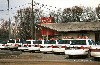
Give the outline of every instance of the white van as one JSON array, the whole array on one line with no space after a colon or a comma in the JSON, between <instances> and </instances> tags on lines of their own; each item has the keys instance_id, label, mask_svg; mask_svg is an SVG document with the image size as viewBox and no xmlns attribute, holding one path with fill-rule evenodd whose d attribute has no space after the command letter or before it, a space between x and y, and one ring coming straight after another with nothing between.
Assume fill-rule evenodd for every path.
<instances>
[{"instance_id":1,"label":"white van","mask_svg":"<svg viewBox=\"0 0 100 65\"><path fill-rule=\"evenodd\" d=\"M38 51L40 51L40 47L43 43L44 40L31 40L31 44L28 48L28 50L33 52Z\"/></svg>"},{"instance_id":2,"label":"white van","mask_svg":"<svg viewBox=\"0 0 100 65\"><path fill-rule=\"evenodd\" d=\"M79 56L84 55L85 57L90 56L90 47L94 46L95 44L95 42L91 39L73 39L70 44L70 47L66 47L65 52L65 54L69 56L69 58L72 58L74 56Z\"/></svg>"},{"instance_id":3,"label":"white van","mask_svg":"<svg viewBox=\"0 0 100 65\"><path fill-rule=\"evenodd\" d=\"M21 42L20 39L9 39L7 42L7 48L9 48L11 50L16 49L17 50L19 44L20 46Z\"/></svg>"},{"instance_id":4,"label":"white van","mask_svg":"<svg viewBox=\"0 0 100 65\"><path fill-rule=\"evenodd\" d=\"M24 51L28 51L28 47L29 47L33 44L31 43L35 40L25 40L27 41L23 41L22 44L21 43L18 47L19 50Z\"/></svg>"},{"instance_id":5,"label":"white van","mask_svg":"<svg viewBox=\"0 0 100 65\"><path fill-rule=\"evenodd\" d=\"M64 53L65 52L65 48L70 45L70 40L73 40L71 39L63 39L61 40L57 40L57 44L53 46L53 50L52 48L53 52L53 53L57 54L60 53Z\"/></svg>"},{"instance_id":6,"label":"white van","mask_svg":"<svg viewBox=\"0 0 100 65\"><path fill-rule=\"evenodd\" d=\"M40 51L44 53L51 52L52 52L53 45L54 47L57 43L57 40L44 40L44 42L40 47Z\"/></svg>"},{"instance_id":7,"label":"white van","mask_svg":"<svg viewBox=\"0 0 100 65\"><path fill-rule=\"evenodd\" d=\"M7 43L8 42L4 41L0 43L0 49L3 50L7 49Z\"/></svg>"},{"instance_id":8,"label":"white van","mask_svg":"<svg viewBox=\"0 0 100 65\"><path fill-rule=\"evenodd\" d=\"M96 60L100 59L100 44L98 45L93 46L90 48L91 54L91 56L94 57L95 61Z\"/></svg>"}]
</instances>

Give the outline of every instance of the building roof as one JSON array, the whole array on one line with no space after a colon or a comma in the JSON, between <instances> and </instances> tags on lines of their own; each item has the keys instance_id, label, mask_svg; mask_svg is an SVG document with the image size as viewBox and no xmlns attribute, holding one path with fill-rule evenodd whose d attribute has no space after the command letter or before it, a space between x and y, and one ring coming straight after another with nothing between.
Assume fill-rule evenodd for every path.
<instances>
[{"instance_id":1,"label":"building roof","mask_svg":"<svg viewBox=\"0 0 100 65\"><path fill-rule=\"evenodd\" d=\"M43 27L49 28L54 30L67 32L68 31L99 31L100 29L100 22L70 22L66 23L44 23L40 25Z\"/></svg>"}]
</instances>

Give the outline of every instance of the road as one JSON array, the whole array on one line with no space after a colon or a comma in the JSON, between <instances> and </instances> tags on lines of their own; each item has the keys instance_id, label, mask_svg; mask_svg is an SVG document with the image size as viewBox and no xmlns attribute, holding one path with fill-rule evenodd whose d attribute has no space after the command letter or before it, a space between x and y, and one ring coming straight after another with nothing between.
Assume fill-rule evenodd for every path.
<instances>
[{"instance_id":1,"label":"road","mask_svg":"<svg viewBox=\"0 0 100 65\"><path fill-rule=\"evenodd\" d=\"M73 59L69 59L67 55L60 55L62 54L58 55L52 54L53 53L45 54L37 52L35 53L24 52L19 55L13 54L12 54L8 56L7 55L5 56L0 57L0 65L56 65L54 64L61 65L100 65L100 61L93 61L95 60L91 57L92 58L83 58L79 57L81 58L74 57Z\"/></svg>"}]
</instances>

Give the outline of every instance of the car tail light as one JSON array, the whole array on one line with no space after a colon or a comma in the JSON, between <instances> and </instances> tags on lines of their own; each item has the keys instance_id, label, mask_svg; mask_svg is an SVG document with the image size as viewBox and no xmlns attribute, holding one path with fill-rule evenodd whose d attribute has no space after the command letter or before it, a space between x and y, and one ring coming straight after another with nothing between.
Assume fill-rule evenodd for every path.
<instances>
[{"instance_id":1,"label":"car tail light","mask_svg":"<svg viewBox=\"0 0 100 65\"><path fill-rule=\"evenodd\" d=\"M82 49L84 50L84 47L82 45L81 48Z\"/></svg>"},{"instance_id":2,"label":"car tail light","mask_svg":"<svg viewBox=\"0 0 100 65\"><path fill-rule=\"evenodd\" d=\"M2 46L9 46L7 44L3 44Z\"/></svg>"},{"instance_id":3,"label":"car tail light","mask_svg":"<svg viewBox=\"0 0 100 65\"><path fill-rule=\"evenodd\" d=\"M92 52L100 52L100 49L96 48L97 49L91 49Z\"/></svg>"},{"instance_id":4,"label":"car tail light","mask_svg":"<svg viewBox=\"0 0 100 65\"><path fill-rule=\"evenodd\" d=\"M6 46L4 43L2 46Z\"/></svg>"},{"instance_id":5,"label":"car tail light","mask_svg":"<svg viewBox=\"0 0 100 65\"><path fill-rule=\"evenodd\" d=\"M6 46L10 46L8 45L6 44Z\"/></svg>"},{"instance_id":6,"label":"car tail light","mask_svg":"<svg viewBox=\"0 0 100 65\"><path fill-rule=\"evenodd\" d=\"M15 44L15 46L18 46L18 44Z\"/></svg>"},{"instance_id":7,"label":"car tail light","mask_svg":"<svg viewBox=\"0 0 100 65\"><path fill-rule=\"evenodd\" d=\"M37 46L40 47L42 46L38 44Z\"/></svg>"},{"instance_id":8,"label":"car tail light","mask_svg":"<svg viewBox=\"0 0 100 65\"><path fill-rule=\"evenodd\" d=\"M53 46L53 48L60 48L57 46Z\"/></svg>"},{"instance_id":9,"label":"car tail light","mask_svg":"<svg viewBox=\"0 0 100 65\"><path fill-rule=\"evenodd\" d=\"M82 50L86 49L90 49L90 47L85 47L81 46L81 49L84 49Z\"/></svg>"},{"instance_id":10,"label":"car tail light","mask_svg":"<svg viewBox=\"0 0 100 65\"><path fill-rule=\"evenodd\" d=\"M62 46L61 48L66 48L66 46Z\"/></svg>"}]
</instances>

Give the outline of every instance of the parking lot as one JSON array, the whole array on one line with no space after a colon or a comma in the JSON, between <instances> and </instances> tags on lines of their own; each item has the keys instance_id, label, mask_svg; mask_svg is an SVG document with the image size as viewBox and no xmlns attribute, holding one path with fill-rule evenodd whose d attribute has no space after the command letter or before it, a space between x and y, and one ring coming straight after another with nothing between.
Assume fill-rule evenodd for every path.
<instances>
[{"instance_id":1,"label":"parking lot","mask_svg":"<svg viewBox=\"0 0 100 65\"><path fill-rule=\"evenodd\" d=\"M85 64L90 65L95 65L93 64L98 65L100 64L100 61L95 61L92 57L88 58L79 57L75 57L71 59L69 59L67 55L61 54L56 54L50 53L44 54L40 52L31 53L29 52L12 51L8 51L10 50L2 51L4 50L0 51L1 52L3 53L0 53L0 65L13 65L11 64L16 65L51 65L55 64L62 65L66 65L68 62L68 65L74 65L72 64L77 65L85 65L83 64L87 65Z\"/></svg>"}]
</instances>

